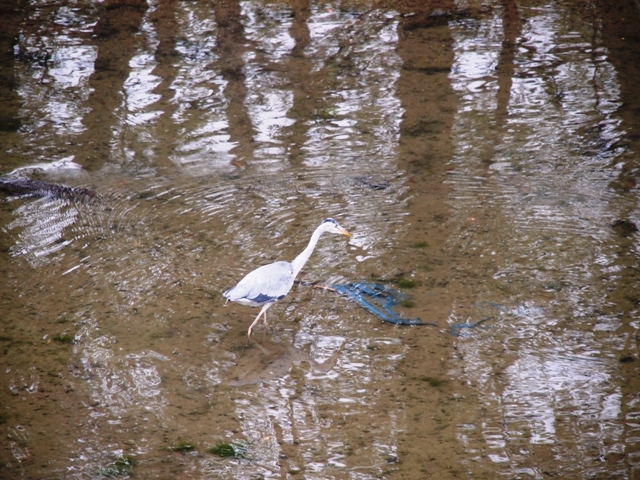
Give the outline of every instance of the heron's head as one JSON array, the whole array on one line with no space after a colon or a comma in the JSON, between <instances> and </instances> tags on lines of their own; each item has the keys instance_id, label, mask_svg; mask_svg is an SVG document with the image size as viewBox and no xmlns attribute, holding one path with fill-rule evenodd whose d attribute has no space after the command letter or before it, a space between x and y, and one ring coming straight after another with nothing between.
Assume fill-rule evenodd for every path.
<instances>
[{"instance_id":1,"label":"heron's head","mask_svg":"<svg viewBox=\"0 0 640 480\"><path fill-rule=\"evenodd\" d=\"M327 218L322 222L321 226L323 227L323 231L333 233L346 235L347 237L351 237L351 234L345 229L339 225L337 221L331 218Z\"/></svg>"}]
</instances>

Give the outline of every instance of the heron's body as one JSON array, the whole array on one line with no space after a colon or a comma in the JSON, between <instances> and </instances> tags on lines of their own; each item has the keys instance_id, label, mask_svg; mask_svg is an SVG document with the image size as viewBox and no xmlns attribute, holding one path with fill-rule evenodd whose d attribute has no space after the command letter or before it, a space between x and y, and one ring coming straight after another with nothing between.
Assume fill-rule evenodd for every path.
<instances>
[{"instance_id":1,"label":"heron's body","mask_svg":"<svg viewBox=\"0 0 640 480\"><path fill-rule=\"evenodd\" d=\"M248 334L249 338L254 327L262 315L266 324L266 310L279 300L285 297L292 287L296 277L311 255L321 235L325 232L337 233L349 236L351 235L333 219L326 219L314 232L308 245L292 262L280 261L259 267L248 274L234 287L223 294L226 299L244 305L263 308L249 328Z\"/></svg>"},{"instance_id":2,"label":"heron's body","mask_svg":"<svg viewBox=\"0 0 640 480\"><path fill-rule=\"evenodd\" d=\"M238 285L223 294L228 300L237 302L242 305L256 307L264 305L265 303L274 302L284 297L290 290L294 283L295 276L293 267L291 263L284 261L279 261L274 263L262 266L246 275Z\"/></svg>"}]
</instances>

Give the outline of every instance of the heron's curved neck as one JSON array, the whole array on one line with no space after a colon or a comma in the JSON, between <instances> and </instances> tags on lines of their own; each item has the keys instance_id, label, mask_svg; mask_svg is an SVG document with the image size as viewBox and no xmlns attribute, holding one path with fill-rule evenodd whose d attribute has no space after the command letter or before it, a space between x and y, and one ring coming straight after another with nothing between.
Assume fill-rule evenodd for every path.
<instances>
[{"instance_id":1,"label":"heron's curved neck","mask_svg":"<svg viewBox=\"0 0 640 480\"><path fill-rule=\"evenodd\" d=\"M323 232L320 226L314 232L311 237L310 241L308 245L291 263L293 267L294 271L294 276L296 276L307 262L312 254L319 239Z\"/></svg>"}]
</instances>

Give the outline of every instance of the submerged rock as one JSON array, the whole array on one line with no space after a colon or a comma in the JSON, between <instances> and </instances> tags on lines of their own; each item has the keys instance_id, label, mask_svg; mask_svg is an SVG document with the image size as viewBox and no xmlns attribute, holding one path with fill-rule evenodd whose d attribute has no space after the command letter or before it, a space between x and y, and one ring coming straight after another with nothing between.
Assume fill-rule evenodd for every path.
<instances>
[{"instance_id":1,"label":"submerged rock","mask_svg":"<svg viewBox=\"0 0 640 480\"><path fill-rule=\"evenodd\" d=\"M44 197L67 198L75 198L81 196L86 196L91 198L95 196L95 191L88 189L68 186L23 178L0 177L0 190L3 190L13 195L30 195Z\"/></svg>"}]
</instances>

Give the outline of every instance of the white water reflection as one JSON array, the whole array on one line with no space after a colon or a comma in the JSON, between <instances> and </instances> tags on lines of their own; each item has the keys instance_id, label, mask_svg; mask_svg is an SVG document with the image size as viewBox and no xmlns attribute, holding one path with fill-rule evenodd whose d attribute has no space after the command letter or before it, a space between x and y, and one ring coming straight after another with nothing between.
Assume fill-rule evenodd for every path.
<instances>
[{"instance_id":1,"label":"white water reflection","mask_svg":"<svg viewBox=\"0 0 640 480\"><path fill-rule=\"evenodd\" d=\"M191 2L181 2L177 14L180 31L185 33L174 45L180 60L175 66L177 73L170 87L174 94L171 103L175 111L172 115L172 119L180 130L179 139L175 153L171 153L171 161L197 174L218 169L229 164L235 158L230 152L236 145L229 133L229 121L226 114L231 99L225 94L228 83L219 72L212 68L220 59L216 38L218 31L211 5Z\"/></svg>"},{"instance_id":2,"label":"white water reflection","mask_svg":"<svg viewBox=\"0 0 640 480\"><path fill-rule=\"evenodd\" d=\"M36 268L49 263L54 256L73 241L72 238L65 238L65 234L77 221L81 210L87 206L82 198L76 199L65 199L50 197L40 198L25 196L31 200L18 205L13 211L14 220L2 229L12 235L14 243L10 249L12 256L25 258L30 266ZM73 162L71 157L52 162L30 164L16 169L9 173L9 177L27 177L37 174L45 174L54 178L70 178L79 179L86 178L86 174L82 171L81 166Z\"/></svg>"},{"instance_id":3,"label":"white water reflection","mask_svg":"<svg viewBox=\"0 0 640 480\"><path fill-rule=\"evenodd\" d=\"M290 471L304 470L306 478L333 478L345 475L361 478L376 478L386 460L397 455L396 445L398 432L404 423L404 417L396 412L379 411L377 403L380 393L373 391L368 385L382 385L387 372L394 372L405 350L397 338L373 338L360 345L343 337L319 335L312 336L297 335L299 347L289 347L285 355L272 360L254 389L239 390L235 404L243 432L249 436L251 446L249 452L257 462L246 466L243 475L262 475L266 478L281 478L285 467ZM237 471L237 466L208 462L207 472L225 478ZM355 443L353 426L362 425L363 420L367 426L365 432L371 441ZM290 457L293 445L298 452ZM253 377L249 376L242 380L251 382ZM273 347L258 347L264 350Z\"/></svg>"},{"instance_id":4,"label":"white water reflection","mask_svg":"<svg viewBox=\"0 0 640 480\"><path fill-rule=\"evenodd\" d=\"M71 243L71 240L63 237L64 231L76 222L77 216L77 211L68 201L57 199L43 198L32 202L24 204L16 209L14 213L18 218L7 226L7 230L16 230L20 232L16 239L16 244L12 248L12 255L17 256L23 256L27 258L31 266L37 267L49 262L48 257L55 254Z\"/></svg>"},{"instance_id":5,"label":"white water reflection","mask_svg":"<svg viewBox=\"0 0 640 480\"><path fill-rule=\"evenodd\" d=\"M90 13L80 11L83 9L61 6L54 8L53 22L57 24L54 31L27 29L21 36L20 41L14 48L15 56L21 60L17 65L16 72L17 82L17 92L21 99L21 117L29 120L23 124L25 132L33 137L24 142L35 150L30 161L39 160L50 161L56 159L49 149L37 145L45 139L49 139L49 146L58 142L60 137L70 141L84 130L82 120L89 110L85 103L90 93L88 86L89 77L94 73L94 64L97 57L97 48L84 42L85 33L84 28L93 21ZM36 22L41 21L36 10Z\"/></svg>"}]
</instances>

